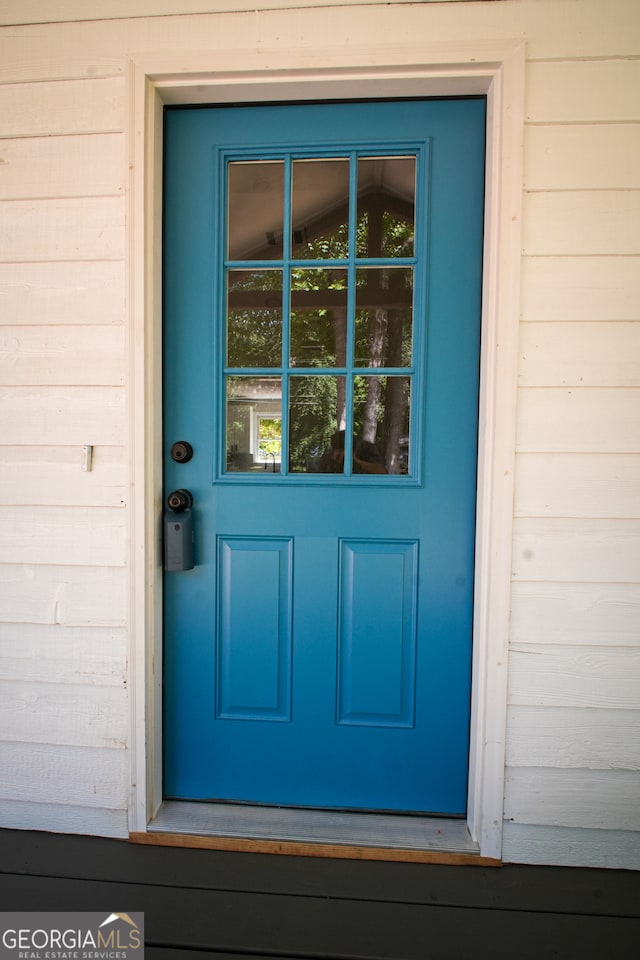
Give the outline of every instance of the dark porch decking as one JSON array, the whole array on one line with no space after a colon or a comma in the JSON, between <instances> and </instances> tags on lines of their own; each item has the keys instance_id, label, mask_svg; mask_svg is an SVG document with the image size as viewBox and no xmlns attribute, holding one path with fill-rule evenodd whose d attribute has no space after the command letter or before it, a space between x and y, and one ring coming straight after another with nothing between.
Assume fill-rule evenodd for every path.
<instances>
[{"instance_id":1,"label":"dark porch decking","mask_svg":"<svg viewBox=\"0 0 640 960\"><path fill-rule=\"evenodd\" d=\"M7 830L0 832L0 908L1 912L42 910L145 911L146 958L245 960L338 960L432 960L467 957L518 960L557 958L630 958L640 956L640 872L510 865L495 867L350 861L142 846L116 840Z\"/></svg>"}]
</instances>

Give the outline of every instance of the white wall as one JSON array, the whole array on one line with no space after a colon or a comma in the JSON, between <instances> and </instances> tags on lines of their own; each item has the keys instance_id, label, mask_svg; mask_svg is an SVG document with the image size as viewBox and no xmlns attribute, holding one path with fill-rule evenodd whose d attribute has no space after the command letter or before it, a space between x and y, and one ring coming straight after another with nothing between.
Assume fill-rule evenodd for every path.
<instances>
[{"instance_id":1,"label":"white wall","mask_svg":"<svg viewBox=\"0 0 640 960\"><path fill-rule=\"evenodd\" d=\"M0 825L125 836L129 787L127 669L130 652L126 597L128 544L127 436L127 69L128 59L148 52L218 50L232 61L234 48L252 48L267 69L269 48L332 49L334 64L348 64L351 48L368 49L379 63L397 43L428 41L526 39L527 53L521 332L504 858L519 861L640 867L640 163L640 7L636 0L497 0L482 3L372 4L268 10L269 3L223 5L232 13L202 14L215 4L181 0L106 0L89 13L81 0L8 0L0 12L0 767ZM94 444L93 471L80 472L81 445Z\"/></svg>"},{"instance_id":2,"label":"white wall","mask_svg":"<svg viewBox=\"0 0 640 960\"><path fill-rule=\"evenodd\" d=\"M609 47L603 30L600 60L577 56L571 41L585 42L580 18L573 37L567 37L568 59L531 58L527 73L525 149L522 310L520 336L518 421L504 854L506 859L640 866L640 787L640 520L640 209L640 60L624 58L625 49ZM628 29L639 53L639 6L607 3L600 11ZM561 4L579 16L581 4ZM602 31L601 17L591 24Z\"/></svg>"}]
</instances>

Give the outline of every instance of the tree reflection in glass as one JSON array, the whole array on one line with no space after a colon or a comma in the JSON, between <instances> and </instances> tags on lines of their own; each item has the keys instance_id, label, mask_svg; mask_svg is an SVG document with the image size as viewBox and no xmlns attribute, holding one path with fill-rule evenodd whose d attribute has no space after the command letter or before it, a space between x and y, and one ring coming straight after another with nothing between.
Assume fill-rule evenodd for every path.
<instances>
[{"instance_id":1,"label":"tree reflection in glass","mask_svg":"<svg viewBox=\"0 0 640 960\"><path fill-rule=\"evenodd\" d=\"M229 163L226 293L227 470L264 474L266 461L293 474L323 473L388 476L408 474L411 396L413 378L416 156L359 155L238 162ZM291 203L286 202L284 190L291 162ZM289 397L283 421L282 394ZM283 430L289 450L280 450ZM349 195L354 184L358 195Z\"/></svg>"},{"instance_id":2,"label":"tree reflection in glass","mask_svg":"<svg viewBox=\"0 0 640 960\"><path fill-rule=\"evenodd\" d=\"M293 162L292 219L291 249L293 259L344 259L348 258L349 196L349 160L345 158L314 160L297 160Z\"/></svg>"},{"instance_id":3,"label":"tree reflection in glass","mask_svg":"<svg viewBox=\"0 0 640 960\"><path fill-rule=\"evenodd\" d=\"M357 270L356 279L355 356L354 361L356 366L371 367L391 367L410 366L412 361L412 327L413 267L365 267Z\"/></svg>"},{"instance_id":4,"label":"tree reflection in glass","mask_svg":"<svg viewBox=\"0 0 640 960\"><path fill-rule=\"evenodd\" d=\"M357 453L359 443L366 445L369 457L373 459L375 450L380 456L387 474L406 474L409 470L409 426L411 381L409 377L395 376L365 376L354 377L354 433L357 438L353 453ZM353 472L374 472L362 469Z\"/></svg>"},{"instance_id":5,"label":"tree reflection in glass","mask_svg":"<svg viewBox=\"0 0 640 960\"><path fill-rule=\"evenodd\" d=\"M322 472L343 473L343 463L335 463L335 469L322 469L323 457L331 448L331 438L338 428L336 417L337 398L339 392L344 395L344 377L324 376L292 376L290 380L289 403L290 444L289 461L289 470L294 473L311 473Z\"/></svg>"},{"instance_id":6,"label":"tree reflection in glass","mask_svg":"<svg viewBox=\"0 0 640 960\"><path fill-rule=\"evenodd\" d=\"M343 269L293 268L291 275L290 353L290 365L306 367L317 366L344 366L346 362L347 314L347 271Z\"/></svg>"},{"instance_id":7,"label":"tree reflection in glass","mask_svg":"<svg viewBox=\"0 0 640 960\"><path fill-rule=\"evenodd\" d=\"M227 365L233 367L278 367L281 363L282 339L282 270L228 270L227 303Z\"/></svg>"},{"instance_id":8,"label":"tree reflection in glass","mask_svg":"<svg viewBox=\"0 0 640 960\"><path fill-rule=\"evenodd\" d=\"M361 157L358 162L357 241L357 257L382 258L412 257L414 250L415 181L415 156L394 157Z\"/></svg>"}]
</instances>

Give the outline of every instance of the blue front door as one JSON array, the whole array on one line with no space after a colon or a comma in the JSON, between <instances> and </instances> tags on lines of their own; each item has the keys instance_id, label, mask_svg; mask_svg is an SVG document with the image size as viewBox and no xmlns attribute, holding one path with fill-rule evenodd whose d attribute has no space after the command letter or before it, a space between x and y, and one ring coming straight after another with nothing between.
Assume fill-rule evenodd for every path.
<instances>
[{"instance_id":1,"label":"blue front door","mask_svg":"<svg viewBox=\"0 0 640 960\"><path fill-rule=\"evenodd\" d=\"M164 756L165 797L463 815L466 807L469 729L483 197L485 101L461 100L175 109L166 114L164 370L165 496L181 487L191 491L195 552L194 569L165 573ZM192 458L169 453L177 440L192 445Z\"/></svg>"}]
</instances>

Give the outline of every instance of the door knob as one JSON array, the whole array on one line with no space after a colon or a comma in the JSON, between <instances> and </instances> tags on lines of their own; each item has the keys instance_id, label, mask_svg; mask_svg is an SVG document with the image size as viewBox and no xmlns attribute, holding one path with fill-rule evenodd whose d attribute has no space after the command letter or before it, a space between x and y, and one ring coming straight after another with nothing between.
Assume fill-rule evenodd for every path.
<instances>
[{"instance_id":1,"label":"door knob","mask_svg":"<svg viewBox=\"0 0 640 960\"><path fill-rule=\"evenodd\" d=\"M183 489L178 489L169 494L167 501L168 506L174 513L181 513L193 505L193 497L190 491Z\"/></svg>"}]
</instances>

